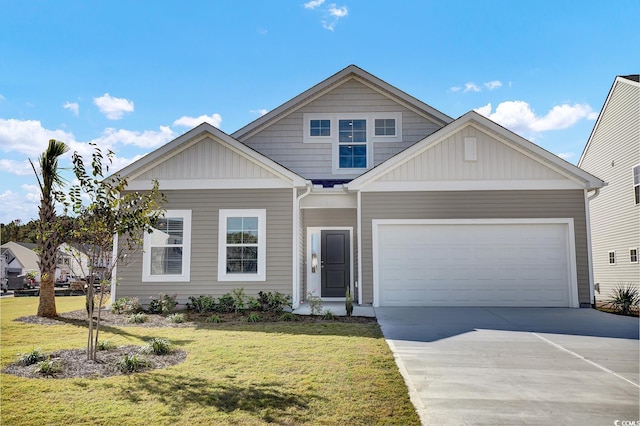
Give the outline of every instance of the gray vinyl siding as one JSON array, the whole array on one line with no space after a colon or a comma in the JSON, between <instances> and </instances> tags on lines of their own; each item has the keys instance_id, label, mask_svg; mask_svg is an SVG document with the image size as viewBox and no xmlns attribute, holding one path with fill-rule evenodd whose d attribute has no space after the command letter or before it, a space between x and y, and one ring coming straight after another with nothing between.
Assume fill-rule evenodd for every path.
<instances>
[{"instance_id":1,"label":"gray vinyl siding","mask_svg":"<svg viewBox=\"0 0 640 426\"><path fill-rule=\"evenodd\" d=\"M168 201L164 206L167 210L174 209L186 209L192 211L190 282L141 282L142 272L142 249L136 253L131 264L126 267L118 267L118 285L116 291L117 297L138 297L142 303L147 302L150 296L157 297L159 293L177 294L179 304L187 303L189 296L206 295L220 296L236 288L243 287L248 295L255 295L259 291L277 291L290 295L292 291L293 230L292 225L293 194L291 189L264 189L260 190L196 190L164 191ZM266 281L250 282L218 282L218 222L220 209L266 209Z\"/></svg>"},{"instance_id":2,"label":"gray vinyl siding","mask_svg":"<svg viewBox=\"0 0 640 426\"><path fill-rule=\"evenodd\" d=\"M589 145L579 167L605 181L607 185L600 190L598 195L590 199L589 204L591 228L594 283L599 284L600 292L595 291L596 301L605 301L618 283L633 283L640 287L640 263L630 263L629 248L640 248L640 205L636 205L634 199L632 167L640 164L640 87L619 81L614 88L590 140ZM608 251L616 251L616 265L610 265L608 259Z\"/></svg>"},{"instance_id":3,"label":"gray vinyl siding","mask_svg":"<svg viewBox=\"0 0 640 426\"><path fill-rule=\"evenodd\" d=\"M306 299L307 286L306 261L307 257L306 250L307 245L306 240L307 232L307 228L312 227L352 227L353 231L351 236L353 240L352 242L354 249L353 258L354 282L358 281L357 268L358 257L357 234L357 214L356 209L303 209L302 214L304 221L304 255L302 264L303 276L301 283L302 288L301 297Z\"/></svg>"},{"instance_id":4,"label":"gray vinyl siding","mask_svg":"<svg viewBox=\"0 0 640 426\"><path fill-rule=\"evenodd\" d=\"M574 218L578 292L579 304L589 303L589 277L585 211L584 204L584 192L580 190L542 190L538 191L481 191L431 192L363 193L361 198L362 220L362 273L363 303L373 303L373 274L372 219L446 219L569 218Z\"/></svg>"},{"instance_id":5,"label":"gray vinyl siding","mask_svg":"<svg viewBox=\"0 0 640 426\"><path fill-rule=\"evenodd\" d=\"M402 142L375 142L373 147L374 165L378 164L439 129L441 126L429 120L376 91L355 80L350 80L283 118L259 133L241 141L252 148L282 165L308 179L352 178L356 176L342 174L334 176L332 172L332 143L303 143L303 113L358 113L381 112L402 112Z\"/></svg>"}]
</instances>

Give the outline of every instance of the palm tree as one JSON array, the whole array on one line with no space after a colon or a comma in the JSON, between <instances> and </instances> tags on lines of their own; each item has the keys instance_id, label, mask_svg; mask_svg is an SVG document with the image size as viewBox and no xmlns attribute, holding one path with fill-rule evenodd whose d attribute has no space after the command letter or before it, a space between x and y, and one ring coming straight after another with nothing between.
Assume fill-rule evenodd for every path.
<instances>
[{"instance_id":1,"label":"palm tree","mask_svg":"<svg viewBox=\"0 0 640 426\"><path fill-rule=\"evenodd\" d=\"M60 233L56 226L55 200L58 189L62 186L63 180L58 170L58 158L68 151L69 147L63 142L51 139L47 148L41 155L39 161L40 173L37 172L33 162L29 160L36 176L41 192L41 201L39 209L38 237L39 263L41 278L39 305L37 315L43 317L57 317L54 288L57 250L60 244Z\"/></svg>"}]
</instances>

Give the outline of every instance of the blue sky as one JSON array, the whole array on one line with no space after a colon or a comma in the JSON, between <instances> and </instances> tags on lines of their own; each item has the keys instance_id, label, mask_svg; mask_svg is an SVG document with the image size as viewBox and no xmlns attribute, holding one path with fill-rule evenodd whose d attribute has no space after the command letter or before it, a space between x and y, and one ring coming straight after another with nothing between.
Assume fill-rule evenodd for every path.
<instances>
[{"instance_id":1,"label":"blue sky","mask_svg":"<svg viewBox=\"0 0 640 426\"><path fill-rule=\"evenodd\" d=\"M584 1L407 1L387 2L366 0L322 1L102 1L0 1L0 223L37 218L38 188L27 158L36 160L51 138L62 140L86 156L91 141L116 152L118 169L207 120L229 134L352 63L452 117L474 109L572 163L576 164L616 75L640 73L639 34L640 4L639 0ZM70 154L60 164L70 166Z\"/></svg>"}]
</instances>

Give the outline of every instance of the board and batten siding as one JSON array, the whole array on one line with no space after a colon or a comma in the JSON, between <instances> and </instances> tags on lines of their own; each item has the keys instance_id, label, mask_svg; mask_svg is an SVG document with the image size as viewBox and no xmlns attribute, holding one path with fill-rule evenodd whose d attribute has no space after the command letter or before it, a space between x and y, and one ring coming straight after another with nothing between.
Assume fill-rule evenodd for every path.
<instances>
[{"instance_id":1,"label":"board and batten siding","mask_svg":"<svg viewBox=\"0 0 640 426\"><path fill-rule=\"evenodd\" d=\"M134 180L171 179L237 179L276 178L276 175L268 171L265 167L226 147L212 138L206 137L138 176Z\"/></svg>"},{"instance_id":2,"label":"board and batten siding","mask_svg":"<svg viewBox=\"0 0 640 426\"><path fill-rule=\"evenodd\" d=\"M322 208L320 209L301 209L302 213L304 225L304 244L302 268L303 271L301 283L301 298L306 300L307 288L307 252L306 254L307 243L306 239L307 235L307 228L320 227L351 227L353 230L351 235L354 252L351 257L353 264L354 274L353 281L359 281L357 267L358 263L357 226L357 214L356 209L340 209Z\"/></svg>"},{"instance_id":3,"label":"board and batten siding","mask_svg":"<svg viewBox=\"0 0 640 426\"><path fill-rule=\"evenodd\" d=\"M438 130L441 126L409 109L400 105L388 97L355 80L348 81L286 116L257 134L241 141L252 148L282 165L308 179L328 179L332 177L332 143L303 143L303 113L326 113L339 114L381 112L402 112L402 142L373 142L374 165L377 165L411 145ZM340 174L340 178L354 178L358 175Z\"/></svg>"},{"instance_id":4,"label":"board and batten siding","mask_svg":"<svg viewBox=\"0 0 640 426\"><path fill-rule=\"evenodd\" d=\"M235 190L194 190L164 191L168 201L163 207L168 210L177 209L186 209L192 211L190 282L142 282L142 250L138 251L127 267L118 266L118 284L116 290L117 297L138 297L141 303L146 303L152 295L157 298L160 293L175 294L180 305L186 303L189 296L208 295L219 297L235 288L243 287L248 295L255 295L260 291L277 291L288 295L292 294L293 220L293 198L291 189ZM237 282L218 282L218 245L219 209L266 209L266 281Z\"/></svg>"},{"instance_id":5,"label":"board and batten siding","mask_svg":"<svg viewBox=\"0 0 640 426\"><path fill-rule=\"evenodd\" d=\"M611 296L611 291L620 283L633 283L640 287L640 263L630 263L629 248L640 248L640 205L636 205L634 197L632 168L640 164L640 86L627 83L623 80L616 83L609 100L601 116L580 164L581 168L607 182L607 186L601 188L597 196L592 196L589 201L594 279L594 283L599 284L600 292L595 292L596 302L604 301ZM609 251L616 251L616 265L609 265Z\"/></svg>"},{"instance_id":6,"label":"board and batten siding","mask_svg":"<svg viewBox=\"0 0 640 426\"><path fill-rule=\"evenodd\" d=\"M526 191L454 191L412 192L363 192L361 200L362 232L362 275L363 303L373 303L373 273L372 220L377 219L498 219L531 218L574 218L578 294L579 304L590 304L589 273L586 228L586 218L584 206L584 192L580 190L528 190Z\"/></svg>"}]
</instances>

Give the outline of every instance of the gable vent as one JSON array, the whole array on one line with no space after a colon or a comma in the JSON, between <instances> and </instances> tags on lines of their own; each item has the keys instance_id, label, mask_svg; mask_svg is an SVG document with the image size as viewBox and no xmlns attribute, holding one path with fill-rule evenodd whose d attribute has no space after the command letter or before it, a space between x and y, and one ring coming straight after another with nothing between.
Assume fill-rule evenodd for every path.
<instances>
[{"instance_id":1,"label":"gable vent","mask_svg":"<svg viewBox=\"0 0 640 426\"><path fill-rule=\"evenodd\" d=\"M464 137L464 161L477 161L477 143L475 137Z\"/></svg>"}]
</instances>

